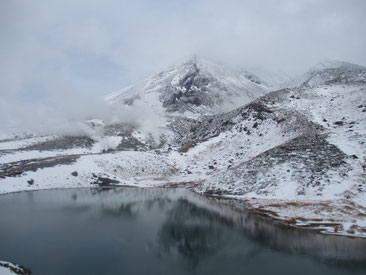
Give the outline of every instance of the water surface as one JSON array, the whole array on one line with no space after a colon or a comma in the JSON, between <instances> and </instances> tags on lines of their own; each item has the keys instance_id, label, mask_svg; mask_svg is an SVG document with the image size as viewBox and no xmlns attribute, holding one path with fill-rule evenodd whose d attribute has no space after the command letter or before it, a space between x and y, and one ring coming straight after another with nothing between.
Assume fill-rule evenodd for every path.
<instances>
[{"instance_id":1,"label":"water surface","mask_svg":"<svg viewBox=\"0 0 366 275\"><path fill-rule=\"evenodd\" d=\"M216 199L203 197L185 190L117 188L118 189L77 189L25 192L0 196L0 260L22 264L32 269L33 274L57 275L65 274L230 274L366 274L366 240L324 235L307 230L292 229L276 223L269 219L242 210L238 211L235 201L220 201Z\"/></svg>"}]
</instances>

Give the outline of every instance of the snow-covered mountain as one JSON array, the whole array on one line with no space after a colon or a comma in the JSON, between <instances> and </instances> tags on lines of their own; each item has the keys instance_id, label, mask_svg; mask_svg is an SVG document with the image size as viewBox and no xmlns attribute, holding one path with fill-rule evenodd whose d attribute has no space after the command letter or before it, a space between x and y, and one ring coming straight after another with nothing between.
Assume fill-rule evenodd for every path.
<instances>
[{"instance_id":1,"label":"snow-covered mountain","mask_svg":"<svg viewBox=\"0 0 366 275\"><path fill-rule=\"evenodd\" d=\"M291 87L298 87L302 86L311 88L323 85L342 84L366 84L366 68L362 66L345 62L332 60L325 60L320 62L314 66L306 73L297 77L282 86Z\"/></svg>"},{"instance_id":2,"label":"snow-covered mountain","mask_svg":"<svg viewBox=\"0 0 366 275\"><path fill-rule=\"evenodd\" d=\"M190 188L198 192L218 196L230 196L245 202L246 207L293 225L316 228L330 233L366 237L366 110L366 68L343 62L323 62L298 79L296 86L267 93L267 85L256 76L242 70L235 73L206 60L194 59L130 87L106 97L113 104L130 104L132 109L142 102L169 118L160 143L150 142L132 125L99 125L104 138L76 137L34 137L22 140L0 140L0 178L3 178L0 193L56 187L64 187L118 185L180 187ZM241 106L233 110L238 103L234 100L248 100ZM106 143L114 146L104 147Z\"/></svg>"},{"instance_id":3,"label":"snow-covered mountain","mask_svg":"<svg viewBox=\"0 0 366 275\"><path fill-rule=\"evenodd\" d=\"M281 70L267 70L263 68L253 67L255 68L249 68L250 72L257 76L258 77L267 84L267 86L271 87L271 91L276 90L286 87L286 84L290 82L293 78L290 74Z\"/></svg>"},{"instance_id":4,"label":"snow-covered mountain","mask_svg":"<svg viewBox=\"0 0 366 275\"><path fill-rule=\"evenodd\" d=\"M153 108L157 108L161 106L170 114L203 115L216 114L231 110L242 105L246 104L270 91L269 85L255 75L245 70L234 70L205 59L193 57L182 64L171 68L147 79L137 84L115 92L105 97L108 102L115 103L133 105L135 101L140 100L144 102Z\"/></svg>"}]
</instances>

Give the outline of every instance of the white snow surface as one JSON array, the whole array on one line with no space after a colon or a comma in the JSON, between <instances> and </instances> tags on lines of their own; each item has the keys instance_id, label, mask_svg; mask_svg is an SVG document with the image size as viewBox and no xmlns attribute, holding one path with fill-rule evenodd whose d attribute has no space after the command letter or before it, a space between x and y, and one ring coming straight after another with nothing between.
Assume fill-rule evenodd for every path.
<instances>
[{"instance_id":1,"label":"white snow surface","mask_svg":"<svg viewBox=\"0 0 366 275\"><path fill-rule=\"evenodd\" d=\"M12 275L17 274L7 268L0 266L0 275Z\"/></svg>"},{"instance_id":2,"label":"white snow surface","mask_svg":"<svg viewBox=\"0 0 366 275\"><path fill-rule=\"evenodd\" d=\"M1 265L0 266L0 275L11 275L18 274L14 272L9 268L5 267ZM0 264L5 264L10 266L8 267L11 267L18 270L21 270L18 266L12 263L4 261L0 261Z\"/></svg>"}]
</instances>

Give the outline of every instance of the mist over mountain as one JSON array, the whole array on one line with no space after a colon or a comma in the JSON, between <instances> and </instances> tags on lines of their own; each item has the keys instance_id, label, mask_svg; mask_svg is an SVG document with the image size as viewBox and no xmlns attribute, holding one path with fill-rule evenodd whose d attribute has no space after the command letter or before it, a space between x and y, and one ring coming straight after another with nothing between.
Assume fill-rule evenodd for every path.
<instances>
[{"instance_id":1,"label":"mist over mountain","mask_svg":"<svg viewBox=\"0 0 366 275\"><path fill-rule=\"evenodd\" d=\"M1 20L0 35L1 39L0 52L1 59L0 70L1 95L0 108L0 128L9 127L38 128L40 121L47 129L54 125L68 124L74 120L82 120L92 117L111 117L108 107L103 107L102 97L111 92L136 83L172 66L181 64L189 57L196 54L217 64L224 63L236 68L244 68L267 83L278 80L280 76L293 76L301 73L323 58L342 60L365 65L366 59L364 54L366 25L364 13L366 3L360 0L342 1L292 1L288 0L274 1L210 1L206 0L169 2L161 0L154 4L149 1L122 1L110 0L102 2L81 0L76 2L68 0L57 4L42 0L27 2L17 0L0 2ZM259 72L268 71L265 76Z\"/></svg>"},{"instance_id":2,"label":"mist over mountain","mask_svg":"<svg viewBox=\"0 0 366 275\"><path fill-rule=\"evenodd\" d=\"M267 93L281 88L295 87L303 85L312 86L328 83L333 80L341 82L342 77L346 80L363 81L363 67L349 63L327 59L319 62L312 66L304 73L292 78L283 72L271 72L267 69L247 69L245 65L237 66L227 63L214 61L194 54L180 63L168 66L166 70L162 71L134 84L109 94L103 97L90 97L86 94L81 95L76 92L70 91L65 87L57 87L67 89L61 94L57 93L42 100L36 100L29 103L15 103L18 108L12 108L12 102L1 101L2 111L0 133L4 137L12 133L21 137L25 133L36 135L65 135L94 136L99 134L92 131L86 122L92 119L102 120L104 124L125 123L135 125L148 132L153 133L156 139L162 132L162 128L167 127L167 116L182 115L194 118L204 115L218 114L229 111L246 104ZM360 74L355 74L353 70L359 70Z\"/></svg>"},{"instance_id":3,"label":"mist over mountain","mask_svg":"<svg viewBox=\"0 0 366 275\"><path fill-rule=\"evenodd\" d=\"M142 125L145 130L149 128L157 137L160 128L166 126L165 115L184 114L192 116L215 114L233 109L247 103L260 96L274 89L287 77L262 72L261 75L268 80L263 80L243 66L234 66L227 63L218 63L208 59L193 55L179 64L171 65L165 70L133 85L103 97L95 97L69 90L66 86L56 87L58 92L50 95L45 98L20 103L15 100L1 102L2 111L0 133L5 137L10 131L16 135L22 135L22 131L38 135L95 135L84 123L91 119L101 119L105 124L124 123ZM13 103L18 108L12 108ZM134 108L130 108L132 104Z\"/></svg>"}]
</instances>

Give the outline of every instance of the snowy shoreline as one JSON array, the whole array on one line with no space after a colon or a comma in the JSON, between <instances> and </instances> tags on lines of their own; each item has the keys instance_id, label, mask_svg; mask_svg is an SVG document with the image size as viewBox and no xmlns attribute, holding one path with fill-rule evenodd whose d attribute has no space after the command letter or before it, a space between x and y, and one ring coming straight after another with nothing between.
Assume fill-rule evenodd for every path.
<instances>
[{"instance_id":1,"label":"snowy shoreline","mask_svg":"<svg viewBox=\"0 0 366 275\"><path fill-rule=\"evenodd\" d=\"M359 230L359 226L352 226L351 222L334 221L336 215L339 220L342 209L338 212L332 211L329 216L320 213L317 218L312 217L312 213L315 211L317 206L326 203L334 210L338 210L334 205L339 205L339 201L331 202L328 200L294 200L251 198L243 196L227 195L220 195L208 194L200 192L191 187L185 187L180 185L172 186L158 184L156 185L143 186L131 185L88 186L76 186L70 187L58 186L47 188L43 188L28 190L22 190L12 191L5 193L0 193L0 197L17 193L26 192L32 192L50 190L79 189L103 189L126 188L137 188L141 189L148 188L182 188L203 196L217 198L224 200L234 200L242 206L244 211L250 211L254 213L280 223L289 227L305 230L309 230L328 235L341 236L353 238L361 238L366 239L366 230ZM309 207L315 207L307 211L303 209L305 205ZM295 206L294 209L289 209L284 206L288 205ZM274 201L277 206L273 209ZM358 208L363 206L355 205ZM349 228L347 233L345 228ZM223 205L226 204L222 201Z\"/></svg>"},{"instance_id":2,"label":"snowy shoreline","mask_svg":"<svg viewBox=\"0 0 366 275\"><path fill-rule=\"evenodd\" d=\"M32 273L31 270L21 265L16 264L4 261L0 261L0 275L12 275L16 274L21 275L29 275Z\"/></svg>"}]
</instances>

